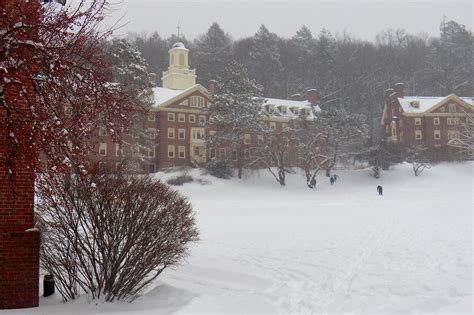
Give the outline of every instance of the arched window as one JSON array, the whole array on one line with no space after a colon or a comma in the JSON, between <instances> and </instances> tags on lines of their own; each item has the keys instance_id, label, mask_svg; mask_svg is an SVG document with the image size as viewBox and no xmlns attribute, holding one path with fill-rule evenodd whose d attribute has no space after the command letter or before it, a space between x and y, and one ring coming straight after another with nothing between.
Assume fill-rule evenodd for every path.
<instances>
[{"instance_id":1,"label":"arched window","mask_svg":"<svg viewBox=\"0 0 474 315\"><path fill-rule=\"evenodd\" d=\"M179 64L182 66L184 66L184 54L182 53L180 53L179 58Z\"/></svg>"},{"instance_id":2,"label":"arched window","mask_svg":"<svg viewBox=\"0 0 474 315\"><path fill-rule=\"evenodd\" d=\"M170 65L173 65L174 63L174 56L175 55L171 54L170 63Z\"/></svg>"}]
</instances>

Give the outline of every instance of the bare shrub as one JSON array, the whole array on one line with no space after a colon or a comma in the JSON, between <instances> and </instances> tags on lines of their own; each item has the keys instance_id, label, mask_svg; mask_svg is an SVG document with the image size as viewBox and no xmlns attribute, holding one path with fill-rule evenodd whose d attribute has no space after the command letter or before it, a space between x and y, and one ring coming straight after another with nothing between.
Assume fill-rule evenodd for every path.
<instances>
[{"instance_id":1,"label":"bare shrub","mask_svg":"<svg viewBox=\"0 0 474 315\"><path fill-rule=\"evenodd\" d=\"M233 171L231 167L224 161L223 161L215 159L207 163L204 168L205 168L206 173L217 178L226 179L233 177Z\"/></svg>"},{"instance_id":2,"label":"bare shrub","mask_svg":"<svg viewBox=\"0 0 474 315\"><path fill-rule=\"evenodd\" d=\"M55 277L58 289L64 300L75 299L81 289L95 299L133 301L143 289L161 274L166 268L177 264L187 255L190 243L198 239L198 233L190 204L168 186L147 176L126 176L120 172L115 174L105 173L99 174L95 173L87 176L44 176L39 179L36 210L43 227L43 236L41 248L41 263L43 268Z\"/></svg>"},{"instance_id":3,"label":"bare shrub","mask_svg":"<svg viewBox=\"0 0 474 315\"><path fill-rule=\"evenodd\" d=\"M191 176L186 174L182 174L174 177L172 177L167 180L167 184L177 186L183 185L184 183L193 182L194 180L195 179Z\"/></svg>"}]
</instances>

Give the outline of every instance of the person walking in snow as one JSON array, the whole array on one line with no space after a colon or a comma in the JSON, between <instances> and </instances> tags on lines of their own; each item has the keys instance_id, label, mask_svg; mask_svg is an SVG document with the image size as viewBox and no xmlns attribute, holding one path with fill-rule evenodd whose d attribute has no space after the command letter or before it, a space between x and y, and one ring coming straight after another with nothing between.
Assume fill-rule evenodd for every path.
<instances>
[{"instance_id":1,"label":"person walking in snow","mask_svg":"<svg viewBox=\"0 0 474 315\"><path fill-rule=\"evenodd\" d=\"M332 176L334 175L330 176L330 184L333 185L335 181L334 177Z\"/></svg>"},{"instance_id":2,"label":"person walking in snow","mask_svg":"<svg viewBox=\"0 0 474 315\"><path fill-rule=\"evenodd\" d=\"M314 176L311 180L309 185L308 186L309 188L314 189L316 186L316 179Z\"/></svg>"},{"instance_id":3,"label":"person walking in snow","mask_svg":"<svg viewBox=\"0 0 474 315\"><path fill-rule=\"evenodd\" d=\"M382 186L378 185L377 187L377 191L379 195L383 195L383 190Z\"/></svg>"}]
</instances>

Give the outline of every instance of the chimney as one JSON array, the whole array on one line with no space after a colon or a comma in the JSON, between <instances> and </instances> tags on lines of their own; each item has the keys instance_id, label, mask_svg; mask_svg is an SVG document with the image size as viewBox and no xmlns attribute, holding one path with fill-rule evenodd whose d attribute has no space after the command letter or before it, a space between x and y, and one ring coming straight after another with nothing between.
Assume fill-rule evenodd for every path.
<instances>
[{"instance_id":1,"label":"chimney","mask_svg":"<svg viewBox=\"0 0 474 315\"><path fill-rule=\"evenodd\" d=\"M316 104L319 100L320 96L318 91L315 89L308 89L306 93L307 100L312 104Z\"/></svg>"},{"instance_id":2,"label":"chimney","mask_svg":"<svg viewBox=\"0 0 474 315\"><path fill-rule=\"evenodd\" d=\"M214 93L216 91L217 87L217 81L215 80L209 80L208 83L208 90L210 93Z\"/></svg>"},{"instance_id":3,"label":"chimney","mask_svg":"<svg viewBox=\"0 0 474 315\"><path fill-rule=\"evenodd\" d=\"M394 87L394 89L397 95L397 97L403 98L404 96L404 84L402 83L396 83Z\"/></svg>"},{"instance_id":4,"label":"chimney","mask_svg":"<svg viewBox=\"0 0 474 315\"><path fill-rule=\"evenodd\" d=\"M295 94L291 95L290 99L296 101L301 101L302 99L302 98L301 94Z\"/></svg>"}]
</instances>

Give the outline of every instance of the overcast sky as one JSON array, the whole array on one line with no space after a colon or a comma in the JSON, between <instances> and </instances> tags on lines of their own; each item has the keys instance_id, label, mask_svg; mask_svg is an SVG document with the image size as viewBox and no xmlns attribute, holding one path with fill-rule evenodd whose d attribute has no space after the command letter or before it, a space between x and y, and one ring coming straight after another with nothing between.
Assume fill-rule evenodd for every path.
<instances>
[{"instance_id":1,"label":"overcast sky","mask_svg":"<svg viewBox=\"0 0 474 315\"><path fill-rule=\"evenodd\" d=\"M454 20L472 30L473 5L471 0L455 0L433 1L421 0L415 1L397 0L344 0L322 1L317 0L275 1L264 0L250 1L246 0L192 1L135 0L113 0L115 10L106 21L108 25L122 17L122 24L127 23L115 34L123 35L130 31L150 33L156 31L165 38L177 32L178 21L182 32L189 40L207 31L212 22L216 22L235 39L253 35L261 24L265 24L269 30L283 37L291 37L303 25L307 25L315 36L323 27L335 34L346 32L358 38L373 41L377 33L388 28L403 28L410 33L427 33L431 35L439 35L439 25L445 15L448 20Z\"/></svg>"}]
</instances>

